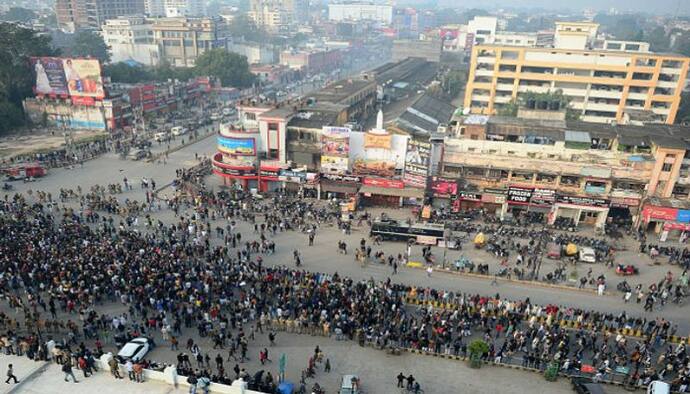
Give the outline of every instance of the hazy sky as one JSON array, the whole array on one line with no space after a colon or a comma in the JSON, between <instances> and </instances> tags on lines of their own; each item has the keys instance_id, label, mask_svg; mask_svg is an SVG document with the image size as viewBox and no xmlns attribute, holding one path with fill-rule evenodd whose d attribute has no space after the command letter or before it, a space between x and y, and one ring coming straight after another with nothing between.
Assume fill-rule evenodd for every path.
<instances>
[{"instance_id":1,"label":"hazy sky","mask_svg":"<svg viewBox=\"0 0 690 394\"><path fill-rule=\"evenodd\" d=\"M564 0L463 0L457 3L464 7L480 7L484 8L489 7L493 8L500 7L542 8L555 9L565 9L576 10L584 8L592 8L596 10L606 10L613 6L620 11L644 11L656 14L675 14L677 9L679 14L684 15L690 15L690 0ZM453 0L439 0L439 2L444 4L455 3Z\"/></svg>"}]
</instances>

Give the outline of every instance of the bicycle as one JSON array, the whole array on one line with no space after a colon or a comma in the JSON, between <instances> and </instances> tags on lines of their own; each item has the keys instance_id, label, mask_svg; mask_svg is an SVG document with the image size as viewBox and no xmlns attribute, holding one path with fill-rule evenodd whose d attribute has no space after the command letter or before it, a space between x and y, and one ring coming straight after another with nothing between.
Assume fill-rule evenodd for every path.
<instances>
[{"instance_id":1,"label":"bicycle","mask_svg":"<svg viewBox=\"0 0 690 394\"><path fill-rule=\"evenodd\" d=\"M400 389L400 394L424 394L424 390L420 388L422 387L417 386L416 387L411 389L406 387Z\"/></svg>"}]
</instances>

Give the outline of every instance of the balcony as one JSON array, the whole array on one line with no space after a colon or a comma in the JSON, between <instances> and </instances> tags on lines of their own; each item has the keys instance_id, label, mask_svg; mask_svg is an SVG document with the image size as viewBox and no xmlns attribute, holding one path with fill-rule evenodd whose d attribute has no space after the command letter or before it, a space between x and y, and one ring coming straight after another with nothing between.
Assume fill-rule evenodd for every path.
<instances>
[{"instance_id":1,"label":"balcony","mask_svg":"<svg viewBox=\"0 0 690 394\"><path fill-rule=\"evenodd\" d=\"M494 64L496 60L496 58L491 56L478 56L477 59L477 63L480 64Z\"/></svg>"},{"instance_id":2,"label":"balcony","mask_svg":"<svg viewBox=\"0 0 690 394\"><path fill-rule=\"evenodd\" d=\"M507 91L512 92L513 90L514 85L511 83L510 84L504 83L500 83L496 85L496 89L500 91Z\"/></svg>"},{"instance_id":3,"label":"balcony","mask_svg":"<svg viewBox=\"0 0 690 394\"><path fill-rule=\"evenodd\" d=\"M479 69L479 68L475 70L475 76L490 77L492 77L494 73L493 70L494 69Z\"/></svg>"},{"instance_id":4,"label":"balcony","mask_svg":"<svg viewBox=\"0 0 690 394\"><path fill-rule=\"evenodd\" d=\"M589 95L590 97L603 98L620 99L622 92L623 91L611 90L591 89Z\"/></svg>"}]
</instances>

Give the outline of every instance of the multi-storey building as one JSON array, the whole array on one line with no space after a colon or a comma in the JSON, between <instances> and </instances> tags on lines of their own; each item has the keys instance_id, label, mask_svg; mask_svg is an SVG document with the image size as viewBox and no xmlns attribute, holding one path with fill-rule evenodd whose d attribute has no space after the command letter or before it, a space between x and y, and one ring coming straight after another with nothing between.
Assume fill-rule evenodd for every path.
<instances>
[{"instance_id":1,"label":"multi-storey building","mask_svg":"<svg viewBox=\"0 0 690 394\"><path fill-rule=\"evenodd\" d=\"M355 21L362 20L370 20L379 22L387 25L391 25L393 18L393 9L392 5L382 4L365 3L349 2L344 3L332 3L328 5L328 19L334 21L342 21L351 20Z\"/></svg>"},{"instance_id":2,"label":"multi-storey building","mask_svg":"<svg viewBox=\"0 0 690 394\"><path fill-rule=\"evenodd\" d=\"M653 125L649 126L607 125L566 120L538 110L520 112L520 117L472 115L462 118L454 132L447 135L441 173L446 178L462 180L462 189L458 191L458 205L463 208L477 207L504 217L511 214L515 216L528 215L538 216L543 222L553 223L559 216L571 218L576 222L602 227L608 222L626 222L656 230L685 228L685 224L678 224L676 218L665 217L659 212L681 206L690 207L690 160L690 130L679 126Z\"/></svg>"},{"instance_id":3,"label":"multi-storey building","mask_svg":"<svg viewBox=\"0 0 690 394\"><path fill-rule=\"evenodd\" d=\"M68 31L73 31L86 28L99 29L106 20L128 15L141 15L145 12L144 0L56 0L55 4L56 16L59 28Z\"/></svg>"},{"instance_id":4,"label":"multi-storey building","mask_svg":"<svg viewBox=\"0 0 690 394\"><path fill-rule=\"evenodd\" d=\"M154 38L152 22L148 21L142 17L121 17L108 20L102 27L102 34L104 41L109 48L111 56L111 61L116 62L131 60L150 66L156 66L160 60L160 49Z\"/></svg>"},{"instance_id":5,"label":"multi-storey building","mask_svg":"<svg viewBox=\"0 0 690 394\"><path fill-rule=\"evenodd\" d=\"M605 123L614 121L621 122L627 112L643 110L660 116L664 123L673 123L679 106L681 93L685 83L690 58L677 55L656 54L647 52L629 52L600 50L521 47L505 45L478 45L473 48L469 75L466 90L464 106L471 109L473 113L494 114L503 107L519 98L521 94L529 92L542 93L559 90L571 100L570 106L584 121Z\"/></svg>"},{"instance_id":6,"label":"multi-storey building","mask_svg":"<svg viewBox=\"0 0 690 394\"><path fill-rule=\"evenodd\" d=\"M182 17L178 18L162 18L154 20L152 28L155 42L160 46L161 57L174 66L190 67L194 66L197 57L207 50L219 47L226 48L228 35L227 25L218 18L191 18Z\"/></svg>"}]
</instances>

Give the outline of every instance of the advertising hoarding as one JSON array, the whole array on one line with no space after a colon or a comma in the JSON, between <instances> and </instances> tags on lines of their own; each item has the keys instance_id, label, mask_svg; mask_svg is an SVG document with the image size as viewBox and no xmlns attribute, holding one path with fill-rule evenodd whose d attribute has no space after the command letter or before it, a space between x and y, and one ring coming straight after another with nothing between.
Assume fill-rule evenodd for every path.
<instances>
[{"instance_id":1,"label":"advertising hoarding","mask_svg":"<svg viewBox=\"0 0 690 394\"><path fill-rule=\"evenodd\" d=\"M435 197L443 197L447 198L453 195L457 195L458 190L456 181L451 179L437 178L433 178L431 186Z\"/></svg>"},{"instance_id":2,"label":"advertising hoarding","mask_svg":"<svg viewBox=\"0 0 690 394\"><path fill-rule=\"evenodd\" d=\"M105 97L100 64L97 59L79 59L65 58L63 61L63 67L69 93L72 96L91 97L101 99Z\"/></svg>"},{"instance_id":3,"label":"advertising hoarding","mask_svg":"<svg viewBox=\"0 0 690 394\"><path fill-rule=\"evenodd\" d=\"M69 95L68 88L63 67L63 63L61 58L51 57L36 57L30 59L34 75L35 86L34 90L36 94L55 95Z\"/></svg>"},{"instance_id":4,"label":"advertising hoarding","mask_svg":"<svg viewBox=\"0 0 690 394\"><path fill-rule=\"evenodd\" d=\"M406 184L416 187L425 187L430 158L431 144L428 142L417 141L409 138L407 145L407 149L405 159L405 170L403 179Z\"/></svg>"},{"instance_id":5,"label":"advertising hoarding","mask_svg":"<svg viewBox=\"0 0 690 394\"><path fill-rule=\"evenodd\" d=\"M349 168L349 158L350 148L349 144L350 132L350 128L323 126L322 132L321 169L326 172L346 172Z\"/></svg>"},{"instance_id":6,"label":"advertising hoarding","mask_svg":"<svg viewBox=\"0 0 690 394\"><path fill-rule=\"evenodd\" d=\"M365 148L382 149L391 149L392 139L392 134L376 134L368 132L365 135L365 139L364 146Z\"/></svg>"},{"instance_id":7,"label":"advertising hoarding","mask_svg":"<svg viewBox=\"0 0 690 394\"><path fill-rule=\"evenodd\" d=\"M219 150L227 154L245 156L251 156L256 154L256 147L254 138L232 138L220 136L217 137L218 147Z\"/></svg>"}]
</instances>

